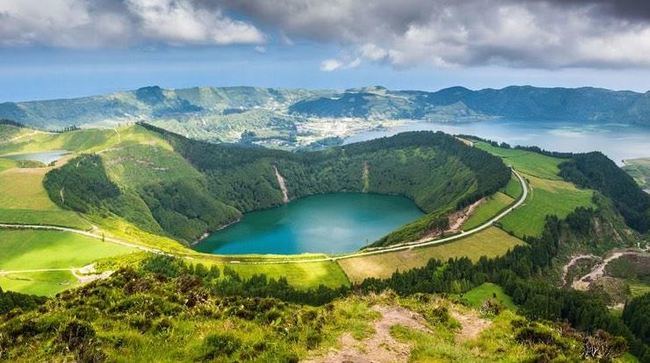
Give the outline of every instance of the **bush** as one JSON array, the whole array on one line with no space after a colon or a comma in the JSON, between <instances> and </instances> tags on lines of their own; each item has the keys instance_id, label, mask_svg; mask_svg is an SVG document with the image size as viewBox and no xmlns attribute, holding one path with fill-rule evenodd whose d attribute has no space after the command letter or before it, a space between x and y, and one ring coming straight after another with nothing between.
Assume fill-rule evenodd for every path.
<instances>
[{"instance_id":1,"label":"bush","mask_svg":"<svg viewBox=\"0 0 650 363\"><path fill-rule=\"evenodd\" d=\"M144 271L165 276L169 278L173 278L177 277L186 270L186 268L182 261L177 258L165 255L155 255L148 258L143 261L141 266Z\"/></svg>"},{"instance_id":2,"label":"bush","mask_svg":"<svg viewBox=\"0 0 650 363\"><path fill-rule=\"evenodd\" d=\"M229 334L213 334L208 336L204 339L203 348L204 352L201 357L203 360L211 360L225 356L231 356L241 348L242 344L241 339Z\"/></svg>"}]
</instances>

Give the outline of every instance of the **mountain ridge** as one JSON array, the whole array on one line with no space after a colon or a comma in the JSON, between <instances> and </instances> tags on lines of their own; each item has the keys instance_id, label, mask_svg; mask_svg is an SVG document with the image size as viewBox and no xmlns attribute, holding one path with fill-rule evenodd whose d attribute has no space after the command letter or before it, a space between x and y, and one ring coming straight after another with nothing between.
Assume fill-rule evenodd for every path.
<instances>
[{"instance_id":1,"label":"mountain ridge","mask_svg":"<svg viewBox=\"0 0 650 363\"><path fill-rule=\"evenodd\" d=\"M153 121L171 119L181 123L199 119L208 126L221 123L230 112L263 112L269 117L283 120L321 118L400 119L411 119L441 122L467 122L501 118L537 120L616 122L650 126L650 92L618 91L594 87L566 88L562 87L546 88L525 85L475 90L459 86L432 91L408 90L392 90L379 86L356 88L341 91L251 87L247 86L229 87L197 87L177 89L164 89L158 86L143 87L136 90L68 99L0 103L0 118L7 118L30 126L48 129L57 129L68 126L105 125L134 121Z\"/></svg>"}]
</instances>

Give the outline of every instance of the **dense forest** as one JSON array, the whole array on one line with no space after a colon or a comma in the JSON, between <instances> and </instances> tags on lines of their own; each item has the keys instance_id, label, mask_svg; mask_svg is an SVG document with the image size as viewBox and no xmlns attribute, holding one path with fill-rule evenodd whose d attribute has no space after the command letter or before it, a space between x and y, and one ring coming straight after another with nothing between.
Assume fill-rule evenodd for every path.
<instances>
[{"instance_id":1,"label":"dense forest","mask_svg":"<svg viewBox=\"0 0 650 363\"><path fill-rule=\"evenodd\" d=\"M114 213L136 224L147 231L166 234L182 241L191 242L207 232L215 230L240 218L242 213L272 207L284 203L276 172L284 178L289 200L315 194L337 192L361 192L400 195L410 198L428 215L382 240L384 245L418 238L439 225L446 214L493 193L508 183L511 172L500 159L478 149L469 147L451 136L442 133L413 132L376 140L311 152L289 152L239 144L215 144L193 140L146 125L142 126L161 134L173 146L174 150L200 172L200 177L155 182L132 189L127 186L118 187L108 177L100 155L82 155L60 168L51 171L46 175L45 186L51 198L62 207L86 213Z\"/></svg>"},{"instance_id":2,"label":"dense forest","mask_svg":"<svg viewBox=\"0 0 650 363\"><path fill-rule=\"evenodd\" d=\"M650 230L650 195L641 190L631 176L600 152L593 152L573 155L570 161L561 164L561 170L560 175L567 180L572 182L579 186L597 190L611 199L629 226L643 233Z\"/></svg>"}]
</instances>

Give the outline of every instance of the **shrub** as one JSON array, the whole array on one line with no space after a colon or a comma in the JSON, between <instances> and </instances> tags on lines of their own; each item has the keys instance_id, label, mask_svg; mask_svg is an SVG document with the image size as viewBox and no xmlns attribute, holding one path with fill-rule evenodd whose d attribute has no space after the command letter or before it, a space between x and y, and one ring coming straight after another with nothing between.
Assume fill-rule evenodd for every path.
<instances>
[{"instance_id":1,"label":"shrub","mask_svg":"<svg viewBox=\"0 0 650 363\"><path fill-rule=\"evenodd\" d=\"M228 356L232 355L241 348L242 344L241 339L229 334L213 334L206 337L203 344L203 348L204 352L201 357L205 360L212 360L219 357Z\"/></svg>"},{"instance_id":2,"label":"shrub","mask_svg":"<svg viewBox=\"0 0 650 363\"><path fill-rule=\"evenodd\" d=\"M170 278L174 278L179 276L186 268L182 261L177 258L165 255L155 255L148 258L143 261L141 266L144 271L162 275Z\"/></svg>"}]
</instances>

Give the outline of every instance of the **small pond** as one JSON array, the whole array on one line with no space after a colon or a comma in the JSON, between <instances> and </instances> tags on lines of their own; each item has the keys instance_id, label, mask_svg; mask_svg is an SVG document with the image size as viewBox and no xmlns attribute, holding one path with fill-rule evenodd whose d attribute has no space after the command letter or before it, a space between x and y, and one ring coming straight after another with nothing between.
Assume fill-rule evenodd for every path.
<instances>
[{"instance_id":1,"label":"small pond","mask_svg":"<svg viewBox=\"0 0 650 363\"><path fill-rule=\"evenodd\" d=\"M45 164L49 164L56 161L60 159L69 152L65 150L56 150L52 151L48 151L30 153L16 154L1 156L4 158L14 160L25 160L36 161L41 162Z\"/></svg>"}]
</instances>

